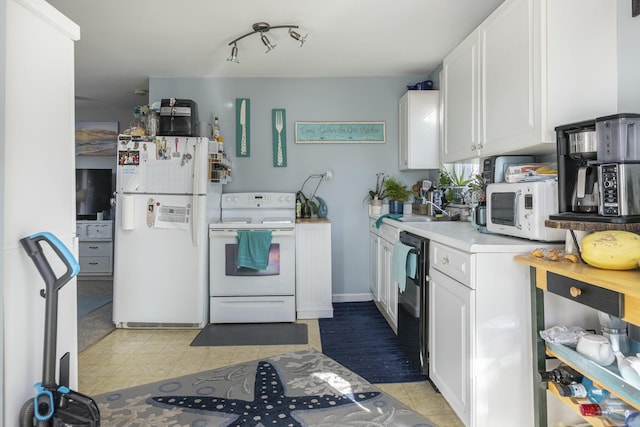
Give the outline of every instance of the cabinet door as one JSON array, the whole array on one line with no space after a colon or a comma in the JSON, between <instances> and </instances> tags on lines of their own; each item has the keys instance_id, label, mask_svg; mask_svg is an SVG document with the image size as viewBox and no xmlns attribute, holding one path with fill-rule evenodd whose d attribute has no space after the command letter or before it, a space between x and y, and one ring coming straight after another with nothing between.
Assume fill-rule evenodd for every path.
<instances>
[{"instance_id":1,"label":"cabinet door","mask_svg":"<svg viewBox=\"0 0 640 427\"><path fill-rule=\"evenodd\" d=\"M482 70L481 77L481 135L482 155L490 155L527 147L541 142L541 110L540 87L541 83L539 6L532 6L528 0L507 1L479 27Z\"/></svg>"},{"instance_id":2,"label":"cabinet door","mask_svg":"<svg viewBox=\"0 0 640 427\"><path fill-rule=\"evenodd\" d=\"M379 256L380 252L379 247L379 237L373 233L370 233L370 290L372 294L374 301L380 301L379 289L380 273L380 265Z\"/></svg>"},{"instance_id":3,"label":"cabinet door","mask_svg":"<svg viewBox=\"0 0 640 427\"><path fill-rule=\"evenodd\" d=\"M444 59L441 87L443 99L443 131L441 157L442 163L450 163L471 158L477 156L477 147L479 143L479 97L478 76L479 68L478 35L477 31L471 34Z\"/></svg>"},{"instance_id":4,"label":"cabinet door","mask_svg":"<svg viewBox=\"0 0 640 427\"><path fill-rule=\"evenodd\" d=\"M380 239L379 244L379 260L380 264L379 271L379 285L378 289L379 295L379 300L382 307L387 308L389 299L389 286L388 284L391 279L391 251L389 242L383 239Z\"/></svg>"},{"instance_id":5,"label":"cabinet door","mask_svg":"<svg viewBox=\"0 0 640 427\"><path fill-rule=\"evenodd\" d=\"M466 425L470 425L471 404L470 395L472 377L471 366L471 338L474 291L436 270L430 269L429 299L429 359L430 363L429 372L430 377L455 412Z\"/></svg>"},{"instance_id":6,"label":"cabinet door","mask_svg":"<svg viewBox=\"0 0 640 427\"><path fill-rule=\"evenodd\" d=\"M382 271L383 277L382 292L384 296L384 305L388 317L394 328L397 327L397 283L393 281L392 272L392 263L394 244L382 239L384 250L384 255Z\"/></svg>"},{"instance_id":7,"label":"cabinet door","mask_svg":"<svg viewBox=\"0 0 640 427\"><path fill-rule=\"evenodd\" d=\"M407 91L399 101L399 170L418 169L438 169L440 165L439 143L440 125L439 109L440 105L440 91Z\"/></svg>"}]
</instances>

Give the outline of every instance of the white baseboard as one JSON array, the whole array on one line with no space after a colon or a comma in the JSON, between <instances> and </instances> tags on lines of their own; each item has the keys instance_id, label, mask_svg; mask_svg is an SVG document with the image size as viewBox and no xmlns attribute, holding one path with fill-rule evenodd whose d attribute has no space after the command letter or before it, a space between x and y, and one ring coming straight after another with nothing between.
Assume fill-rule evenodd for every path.
<instances>
[{"instance_id":1,"label":"white baseboard","mask_svg":"<svg viewBox=\"0 0 640 427\"><path fill-rule=\"evenodd\" d=\"M370 293L364 293L360 294L332 294L332 301L337 303L344 302L358 302L369 301L373 300L373 295Z\"/></svg>"}]
</instances>

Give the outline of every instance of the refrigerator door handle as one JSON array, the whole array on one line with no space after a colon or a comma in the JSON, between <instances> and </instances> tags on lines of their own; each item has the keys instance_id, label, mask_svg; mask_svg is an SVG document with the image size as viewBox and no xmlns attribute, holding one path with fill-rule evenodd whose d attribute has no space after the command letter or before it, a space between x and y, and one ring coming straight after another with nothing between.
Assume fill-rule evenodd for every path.
<instances>
[{"instance_id":1,"label":"refrigerator door handle","mask_svg":"<svg viewBox=\"0 0 640 427\"><path fill-rule=\"evenodd\" d=\"M201 163L200 157L201 153L200 152L201 139L198 138L194 147L194 153L193 176L193 194L201 194L202 190L200 187L200 167L201 169L200 161Z\"/></svg>"},{"instance_id":2,"label":"refrigerator door handle","mask_svg":"<svg viewBox=\"0 0 640 427\"><path fill-rule=\"evenodd\" d=\"M193 200L192 199L191 221L192 242L194 247L199 247L199 238L198 227L196 222L199 217L199 201L198 197L195 192L192 196Z\"/></svg>"},{"instance_id":3,"label":"refrigerator door handle","mask_svg":"<svg viewBox=\"0 0 640 427\"><path fill-rule=\"evenodd\" d=\"M199 210L198 195L201 193L199 176L200 172L200 144L201 140L199 137L194 145L194 152L193 175L193 188L192 195L193 199L192 204L192 215L191 222L192 242L194 247L199 247L199 234L196 222L199 217Z\"/></svg>"}]
</instances>

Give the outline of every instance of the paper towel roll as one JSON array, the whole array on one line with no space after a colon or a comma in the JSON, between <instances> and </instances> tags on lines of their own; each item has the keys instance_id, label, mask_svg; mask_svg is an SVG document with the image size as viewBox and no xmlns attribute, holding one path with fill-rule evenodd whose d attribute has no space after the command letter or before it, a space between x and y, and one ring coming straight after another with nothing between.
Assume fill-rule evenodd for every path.
<instances>
[{"instance_id":1,"label":"paper towel roll","mask_svg":"<svg viewBox=\"0 0 640 427\"><path fill-rule=\"evenodd\" d=\"M134 196L130 195L123 195L121 201L122 205L121 208L121 224L123 230L133 230L134 228L135 217L134 206Z\"/></svg>"}]
</instances>

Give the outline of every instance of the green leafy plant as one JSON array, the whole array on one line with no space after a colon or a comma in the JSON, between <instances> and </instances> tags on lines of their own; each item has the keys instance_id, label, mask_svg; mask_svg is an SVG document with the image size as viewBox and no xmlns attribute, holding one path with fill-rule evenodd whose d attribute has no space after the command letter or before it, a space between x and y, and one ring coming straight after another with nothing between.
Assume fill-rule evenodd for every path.
<instances>
[{"instance_id":1,"label":"green leafy plant","mask_svg":"<svg viewBox=\"0 0 640 427\"><path fill-rule=\"evenodd\" d=\"M315 201L315 197L311 199L306 196L302 191L298 191L297 193L297 197L301 202L303 208L306 207L310 208L312 213L317 215L318 207L317 203Z\"/></svg>"},{"instance_id":2,"label":"green leafy plant","mask_svg":"<svg viewBox=\"0 0 640 427\"><path fill-rule=\"evenodd\" d=\"M475 203L482 202L486 200L486 184L483 177L479 174L472 175L472 179L468 185L468 191L471 197L471 201Z\"/></svg>"},{"instance_id":3,"label":"green leafy plant","mask_svg":"<svg viewBox=\"0 0 640 427\"><path fill-rule=\"evenodd\" d=\"M440 185L444 187L449 187L453 186L462 187L466 186L475 179L472 177L466 177L464 167L459 172L457 167L454 165L451 171L450 171L443 166L440 172Z\"/></svg>"},{"instance_id":4,"label":"green leafy plant","mask_svg":"<svg viewBox=\"0 0 640 427\"><path fill-rule=\"evenodd\" d=\"M376 185L374 190L368 190L368 194L365 197L363 203L368 201L379 200L383 200L387 197L385 185L388 176L384 174L386 173L380 172L376 174Z\"/></svg>"},{"instance_id":5,"label":"green leafy plant","mask_svg":"<svg viewBox=\"0 0 640 427\"><path fill-rule=\"evenodd\" d=\"M404 202L408 201L412 193L408 188L394 177L390 177L385 181L384 188L386 193L387 199L395 201Z\"/></svg>"}]
</instances>

